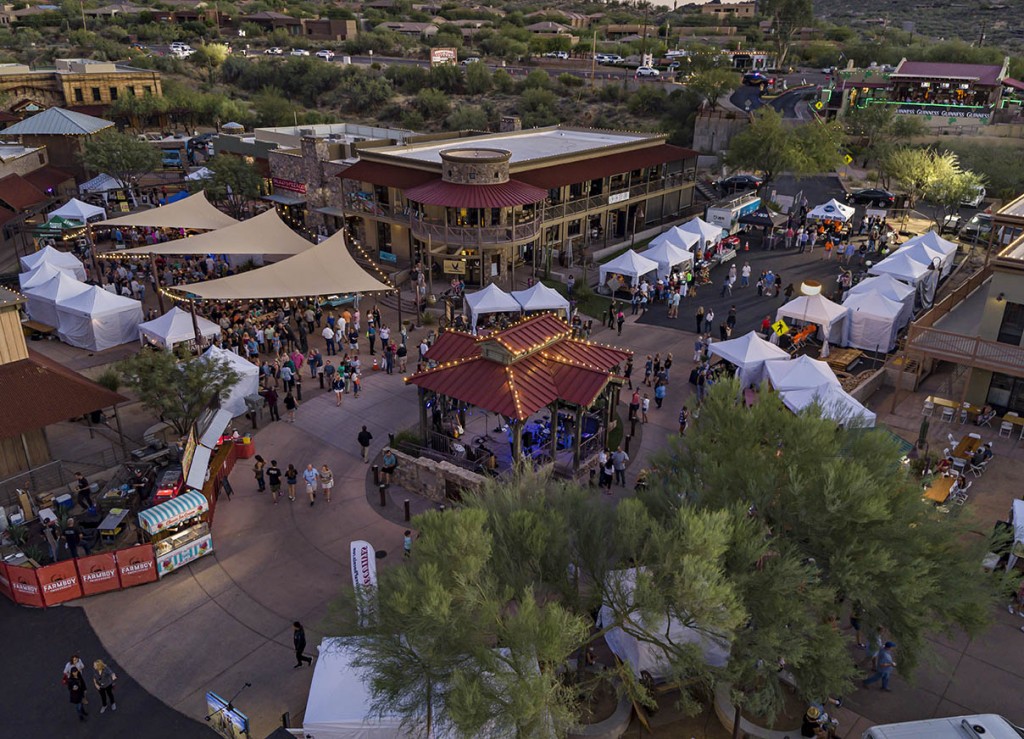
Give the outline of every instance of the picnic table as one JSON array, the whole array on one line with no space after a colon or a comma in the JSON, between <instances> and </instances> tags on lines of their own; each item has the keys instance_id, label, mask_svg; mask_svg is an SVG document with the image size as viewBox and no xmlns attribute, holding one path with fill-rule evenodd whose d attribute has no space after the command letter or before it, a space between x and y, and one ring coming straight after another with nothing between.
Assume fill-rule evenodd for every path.
<instances>
[{"instance_id":1,"label":"picnic table","mask_svg":"<svg viewBox=\"0 0 1024 739\"><path fill-rule=\"evenodd\" d=\"M1008 423L1020 429L1020 433L1017 439L1024 439L1024 417L1018 416L1011 416L1007 415L1002 418L1002 423Z\"/></svg>"},{"instance_id":2,"label":"picnic table","mask_svg":"<svg viewBox=\"0 0 1024 739\"><path fill-rule=\"evenodd\" d=\"M944 503L950 495L951 488L954 483L956 478L952 477L939 477L932 485L925 490L922 497L930 501L940 504Z\"/></svg>"},{"instance_id":3,"label":"picnic table","mask_svg":"<svg viewBox=\"0 0 1024 739\"><path fill-rule=\"evenodd\" d=\"M983 439L969 436L964 436L957 445L952 456L964 459L970 459L976 450L982 446Z\"/></svg>"}]
</instances>

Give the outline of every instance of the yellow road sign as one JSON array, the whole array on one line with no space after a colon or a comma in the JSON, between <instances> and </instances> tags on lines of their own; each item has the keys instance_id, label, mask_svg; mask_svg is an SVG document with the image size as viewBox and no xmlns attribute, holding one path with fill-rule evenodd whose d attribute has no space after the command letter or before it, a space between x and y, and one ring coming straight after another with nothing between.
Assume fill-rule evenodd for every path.
<instances>
[{"instance_id":1,"label":"yellow road sign","mask_svg":"<svg viewBox=\"0 0 1024 739\"><path fill-rule=\"evenodd\" d=\"M780 319L772 324L772 328L776 335L780 336L780 337L786 334L790 331L790 327L786 324L784 320Z\"/></svg>"},{"instance_id":2,"label":"yellow road sign","mask_svg":"<svg viewBox=\"0 0 1024 739\"><path fill-rule=\"evenodd\" d=\"M848 155L844 155L844 162L848 165L852 163L853 162L853 158L851 155L847 154Z\"/></svg>"},{"instance_id":3,"label":"yellow road sign","mask_svg":"<svg viewBox=\"0 0 1024 739\"><path fill-rule=\"evenodd\" d=\"M822 110L824 106L823 102L819 100L814 105L815 109L820 111L821 110Z\"/></svg>"}]
</instances>

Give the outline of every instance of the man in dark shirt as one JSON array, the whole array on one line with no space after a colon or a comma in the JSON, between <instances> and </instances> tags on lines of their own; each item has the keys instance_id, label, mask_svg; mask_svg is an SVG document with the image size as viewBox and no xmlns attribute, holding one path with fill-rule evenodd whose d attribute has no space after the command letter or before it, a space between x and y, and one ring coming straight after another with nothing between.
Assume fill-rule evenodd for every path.
<instances>
[{"instance_id":1,"label":"man in dark shirt","mask_svg":"<svg viewBox=\"0 0 1024 739\"><path fill-rule=\"evenodd\" d=\"M84 540L82 528L77 525L74 518L69 518L62 533L71 556L74 560L78 558L78 547L80 543L88 554L90 549Z\"/></svg>"},{"instance_id":2,"label":"man in dark shirt","mask_svg":"<svg viewBox=\"0 0 1024 739\"><path fill-rule=\"evenodd\" d=\"M77 498L79 504L84 510L88 510L94 507L91 497L90 483L80 472L76 472L75 475L78 489Z\"/></svg>"},{"instance_id":3,"label":"man in dark shirt","mask_svg":"<svg viewBox=\"0 0 1024 739\"><path fill-rule=\"evenodd\" d=\"M280 419L278 404L279 397L276 391L272 388L268 388L262 393L269 409L270 419L273 421L279 421Z\"/></svg>"},{"instance_id":4,"label":"man in dark shirt","mask_svg":"<svg viewBox=\"0 0 1024 739\"><path fill-rule=\"evenodd\" d=\"M368 449L373 436L367 429L368 428L364 425L357 436L357 440L360 446L360 452L365 464L369 462L368 453Z\"/></svg>"},{"instance_id":5,"label":"man in dark shirt","mask_svg":"<svg viewBox=\"0 0 1024 739\"><path fill-rule=\"evenodd\" d=\"M271 466L265 471L268 481L274 504L277 504L281 488L281 482L282 472L275 460L271 460Z\"/></svg>"},{"instance_id":6,"label":"man in dark shirt","mask_svg":"<svg viewBox=\"0 0 1024 739\"><path fill-rule=\"evenodd\" d=\"M303 654L306 647L306 639L303 627L300 622L295 621L293 625L293 640L297 664L293 667L297 668L305 664L312 664L312 658Z\"/></svg>"}]
</instances>

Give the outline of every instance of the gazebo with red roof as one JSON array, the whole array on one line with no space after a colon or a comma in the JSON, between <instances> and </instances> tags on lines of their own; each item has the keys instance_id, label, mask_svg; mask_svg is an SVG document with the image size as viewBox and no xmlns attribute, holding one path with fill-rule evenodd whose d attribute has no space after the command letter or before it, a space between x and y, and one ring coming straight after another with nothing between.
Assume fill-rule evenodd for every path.
<instances>
[{"instance_id":1,"label":"gazebo with red roof","mask_svg":"<svg viewBox=\"0 0 1024 739\"><path fill-rule=\"evenodd\" d=\"M520 322L507 329L481 336L451 331L442 334L425 356L433 366L409 376L406 381L419 387L421 404L421 434L428 436L427 410L431 393L504 416L512 430L513 459L519 459L523 449L523 431L528 418L548 408L557 420L559 409L573 410L573 470L579 469L584 411L604 400L602 430L606 442L613 408L617 406L622 379L615 370L632 355L629 351L574 338L568 324L551 314L543 314ZM558 433L550 433L551 459L556 459Z\"/></svg>"}]
</instances>

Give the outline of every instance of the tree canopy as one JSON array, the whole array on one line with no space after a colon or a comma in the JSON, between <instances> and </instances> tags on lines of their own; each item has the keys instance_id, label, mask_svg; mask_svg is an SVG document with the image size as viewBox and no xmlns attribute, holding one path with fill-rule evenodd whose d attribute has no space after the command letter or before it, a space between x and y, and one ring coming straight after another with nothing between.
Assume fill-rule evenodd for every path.
<instances>
[{"instance_id":1,"label":"tree canopy","mask_svg":"<svg viewBox=\"0 0 1024 739\"><path fill-rule=\"evenodd\" d=\"M762 172L766 185L786 171L797 176L814 174L832 170L841 163L842 132L837 123L823 123L818 121L797 125L792 125L784 121L781 114L769 106L763 106L754 112L749 126L732 138L726 161L732 166Z\"/></svg>"},{"instance_id":2,"label":"tree canopy","mask_svg":"<svg viewBox=\"0 0 1024 739\"><path fill-rule=\"evenodd\" d=\"M108 174L125 183L134 199L139 179L142 175L153 171L160 166L161 157L156 147L133 136L112 131L107 131L86 141L82 155L82 161L86 168L94 172Z\"/></svg>"},{"instance_id":3,"label":"tree canopy","mask_svg":"<svg viewBox=\"0 0 1024 739\"><path fill-rule=\"evenodd\" d=\"M206 191L211 201L225 206L232 217L240 220L248 215L249 203L259 196L262 182L262 177L255 165L238 156L218 154L205 165L213 172L212 176L195 183L195 189Z\"/></svg>"},{"instance_id":4,"label":"tree canopy","mask_svg":"<svg viewBox=\"0 0 1024 739\"><path fill-rule=\"evenodd\" d=\"M732 70L721 68L712 68L694 73L687 81L686 85L703 97L711 109L717 108L718 101L722 96L736 89L740 83L740 76Z\"/></svg>"}]
</instances>

